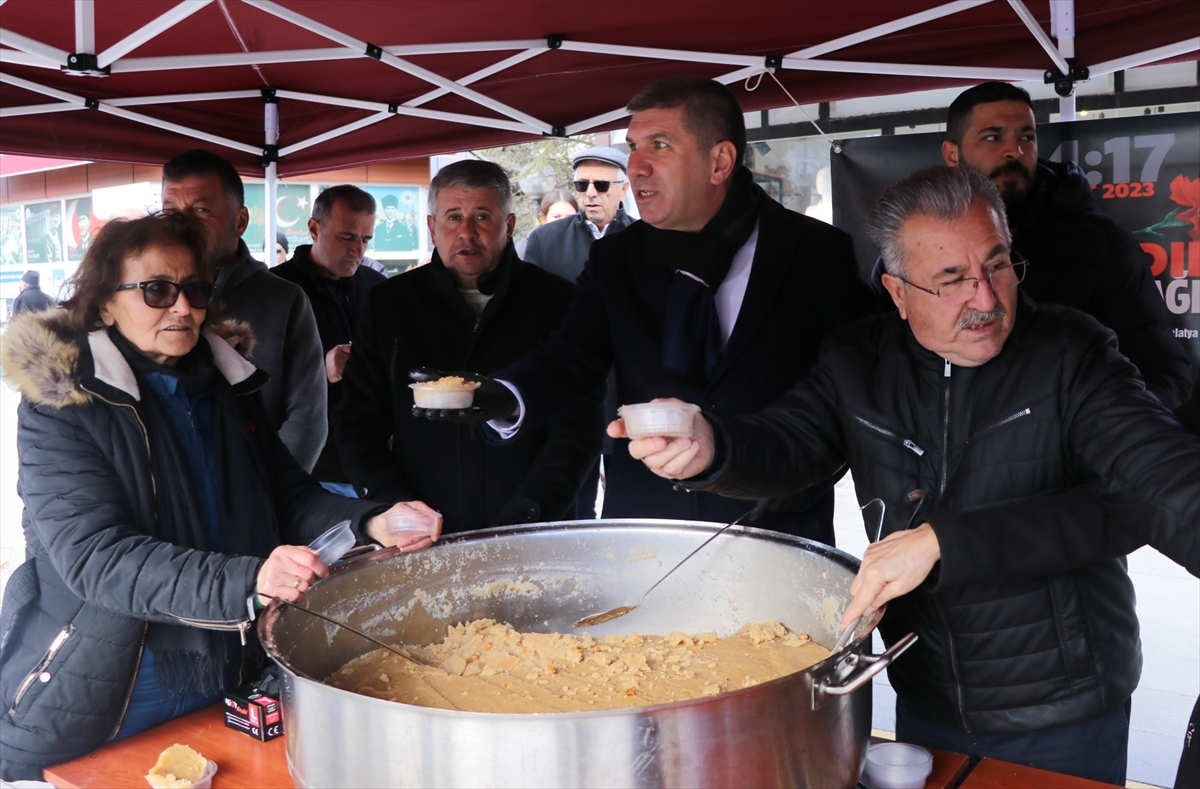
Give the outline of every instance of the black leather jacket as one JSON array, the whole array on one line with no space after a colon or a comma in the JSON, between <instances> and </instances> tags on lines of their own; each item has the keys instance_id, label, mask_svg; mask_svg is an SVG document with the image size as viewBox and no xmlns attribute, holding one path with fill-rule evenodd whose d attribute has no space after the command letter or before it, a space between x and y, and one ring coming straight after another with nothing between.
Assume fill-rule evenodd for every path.
<instances>
[{"instance_id":1,"label":"black leather jacket","mask_svg":"<svg viewBox=\"0 0 1200 789\"><path fill-rule=\"evenodd\" d=\"M718 440L717 472L687 485L739 497L779 496L825 477L848 461L861 504L880 496L888 505L884 534L903 528L913 510L905 495L916 487L926 491L926 513L942 545L943 565L918 589L891 602L880 629L889 643L912 631L920 641L889 669L897 694L925 716L971 732L1013 733L1066 725L1089 719L1124 703L1139 682L1141 659L1133 589L1122 558L1103 558L1103 547L1062 550L1057 542L1087 535L1087 519L1105 534L1098 499L1141 537L1178 560L1195 563L1200 512L1200 445L1143 387L1132 365L1114 350L1112 333L1081 312L1022 301L1013 333L1000 354L979 368L956 367L919 345L897 313L869 318L832 334L808 377L770 408L753 416L715 423ZM1023 521L1013 531L1029 540L1026 566L1006 556L968 551L973 529L1005 530L1005 514L1018 518L1034 509L1046 525L1031 538ZM985 516L972 528L971 511Z\"/></svg>"}]
</instances>

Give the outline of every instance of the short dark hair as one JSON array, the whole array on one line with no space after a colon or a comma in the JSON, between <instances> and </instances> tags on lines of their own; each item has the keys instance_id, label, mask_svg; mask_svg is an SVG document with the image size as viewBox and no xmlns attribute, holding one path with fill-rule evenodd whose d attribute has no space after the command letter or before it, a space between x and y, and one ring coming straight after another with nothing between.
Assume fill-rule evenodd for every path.
<instances>
[{"instance_id":1,"label":"short dark hair","mask_svg":"<svg viewBox=\"0 0 1200 789\"><path fill-rule=\"evenodd\" d=\"M1033 106L1028 92L1012 84L1003 82L985 82L965 91L956 98L949 107L947 119L947 139L957 145L961 144L969 126L971 114L976 106L980 104L1008 101L1024 102L1032 110Z\"/></svg>"},{"instance_id":2,"label":"short dark hair","mask_svg":"<svg viewBox=\"0 0 1200 789\"><path fill-rule=\"evenodd\" d=\"M885 269L892 276L906 277L908 264L898 237L910 217L921 215L945 221L952 221L965 217L977 200L983 200L991 210L998 227L1006 241L1010 242L1004 205L996 186L986 177L968 169L943 166L933 166L918 171L888 188L870 212L866 225L868 235L880 249Z\"/></svg>"},{"instance_id":3,"label":"short dark hair","mask_svg":"<svg viewBox=\"0 0 1200 789\"><path fill-rule=\"evenodd\" d=\"M164 164L162 178L164 182L179 182L190 176L217 175L227 194L234 203L235 208L239 209L245 205L244 188L240 175L228 160L206 149L198 148L177 155Z\"/></svg>"},{"instance_id":4,"label":"short dark hair","mask_svg":"<svg viewBox=\"0 0 1200 789\"><path fill-rule=\"evenodd\" d=\"M505 169L494 162L478 159L467 159L454 162L442 168L431 181L428 192L428 205L430 213L436 217L436 208L438 195L441 190L453 186L460 186L473 189L480 188L492 189L500 198L501 210L506 216L513 213L513 197L511 183Z\"/></svg>"},{"instance_id":5,"label":"short dark hair","mask_svg":"<svg viewBox=\"0 0 1200 789\"><path fill-rule=\"evenodd\" d=\"M743 110L732 92L722 84L706 78L691 76L682 76L659 80L642 89L627 105L626 109L632 113L653 109L683 107L682 121L685 128L706 150L726 140L735 144L737 165L742 162L746 147L746 134Z\"/></svg>"},{"instance_id":6,"label":"short dark hair","mask_svg":"<svg viewBox=\"0 0 1200 789\"><path fill-rule=\"evenodd\" d=\"M121 281L124 260L138 256L151 247L180 247L190 252L195 262L200 279L210 282L215 280L215 268L207 251L207 229L201 221L178 213L159 213L131 220L118 219L107 222L94 239L78 268L66 284L70 297L62 303L72 327L80 331L90 331L103 327L99 311L116 293ZM206 321L213 316L211 309Z\"/></svg>"},{"instance_id":7,"label":"short dark hair","mask_svg":"<svg viewBox=\"0 0 1200 789\"><path fill-rule=\"evenodd\" d=\"M323 189L313 203L312 218L316 220L323 225L332 212L334 205L340 201L352 212L358 214L376 214L376 204L373 196L358 187L348 184L342 184Z\"/></svg>"}]
</instances>

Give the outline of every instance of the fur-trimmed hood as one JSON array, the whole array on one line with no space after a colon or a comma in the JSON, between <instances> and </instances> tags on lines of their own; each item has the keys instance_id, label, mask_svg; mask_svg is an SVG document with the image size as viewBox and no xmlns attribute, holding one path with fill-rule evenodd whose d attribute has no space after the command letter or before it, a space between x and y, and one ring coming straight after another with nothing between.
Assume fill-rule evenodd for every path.
<instances>
[{"instance_id":1,"label":"fur-trimmed hood","mask_svg":"<svg viewBox=\"0 0 1200 789\"><path fill-rule=\"evenodd\" d=\"M0 365L6 378L17 386L25 400L34 404L62 408L87 404L96 396L83 386L81 361L89 356L94 378L123 393L135 401L140 401L140 392L134 372L104 329L82 334L70 329L65 311L55 310L38 313L26 313L13 318L3 336L3 346L0 350ZM256 374L263 375L241 354L249 354L255 342L249 324L233 320L226 320L206 327L202 333L212 349L215 366L232 385L243 383Z\"/></svg>"}]
</instances>

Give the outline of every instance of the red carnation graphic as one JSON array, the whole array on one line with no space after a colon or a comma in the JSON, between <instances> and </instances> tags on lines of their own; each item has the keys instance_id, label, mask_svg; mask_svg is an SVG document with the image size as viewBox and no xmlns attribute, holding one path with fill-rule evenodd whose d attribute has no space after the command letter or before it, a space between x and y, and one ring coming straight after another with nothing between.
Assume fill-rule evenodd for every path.
<instances>
[{"instance_id":1,"label":"red carnation graphic","mask_svg":"<svg viewBox=\"0 0 1200 789\"><path fill-rule=\"evenodd\" d=\"M1200 179L1191 179L1179 174L1171 183L1170 188L1170 196L1173 201L1184 207L1183 210L1177 210L1174 215L1175 219L1186 224L1190 224L1189 238L1200 242Z\"/></svg>"}]
</instances>

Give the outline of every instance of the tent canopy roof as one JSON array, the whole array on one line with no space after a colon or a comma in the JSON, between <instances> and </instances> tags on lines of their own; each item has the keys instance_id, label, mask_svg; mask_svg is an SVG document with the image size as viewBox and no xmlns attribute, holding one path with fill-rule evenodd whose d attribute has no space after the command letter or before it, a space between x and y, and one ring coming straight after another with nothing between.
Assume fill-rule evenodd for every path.
<instances>
[{"instance_id":1,"label":"tent canopy roof","mask_svg":"<svg viewBox=\"0 0 1200 789\"><path fill-rule=\"evenodd\" d=\"M784 106L970 84L989 79L1030 80L1063 64L1051 33L1062 47L1072 19L1051 20L1054 10L1072 6L1044 0L856 0L851 5L769 0L737 4L724 0L612 0L598 7L548 0L353 0L7 0L0 15L0 152L155 165L196 144L215 148L247 175L263 172L265 89L273 89L278 113L278 172L291 175L536 139L540 135L599 131L627 125L622 107L640 87L666 76L697 73L729 84L747 111ZM1073 4L1074 52L1093 77L1145 63L1200 58L1200 4L1190 0L1088 0ZM75 75L65 69L108 69L108 76Z\"/></svg>"}]
</instances>

